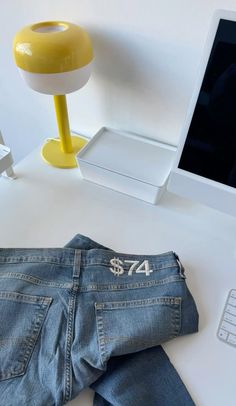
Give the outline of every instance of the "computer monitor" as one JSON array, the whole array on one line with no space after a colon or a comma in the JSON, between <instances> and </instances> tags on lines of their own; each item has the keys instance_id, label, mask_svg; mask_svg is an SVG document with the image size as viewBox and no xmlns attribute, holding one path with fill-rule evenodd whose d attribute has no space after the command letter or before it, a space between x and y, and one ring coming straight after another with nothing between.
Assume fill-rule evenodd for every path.
<instances>
[{"instance_id":1,"label":"computer monitor","mask_svg":"<svg viewBox=\"0 0 236 406\"><path fill-rule=\"evenodd\" d=\"M167 187L170 191L198 201L230 214L236 216L236 12L218 10L214 15L206 43L197 83L191 100L179 145L176 160L172 169Z\"/></svg>"}]
</instances>

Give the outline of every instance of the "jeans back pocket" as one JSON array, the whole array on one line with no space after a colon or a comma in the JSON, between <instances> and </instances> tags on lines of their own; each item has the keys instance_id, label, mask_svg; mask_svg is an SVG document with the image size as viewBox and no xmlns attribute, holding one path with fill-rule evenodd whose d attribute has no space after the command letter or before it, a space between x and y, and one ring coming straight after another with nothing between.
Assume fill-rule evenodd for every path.
<instances>
[{"instance_id":1,"label":"jeans back pocket","mask_svg":"<svg viewBox=\"0 0 236 406\"><path fill-rule=\"evenodd\" d=\"M3 380L19 376L24 374L41 330L45 318L52 299L47 297L35 296L14 292L2 291L4 292L0 292L0 380Z\"/></svg>"},{"instance_id":2,"label":"jeans back pocket","mask_svg":"<svg viewBox=\"0 0 236 406\"><path fill-rule=\"evenodd\" d=\"M112 356L117 356L138 351L158 345L175 337L179 334L181 325L181 297L155 297L153 298L116 302L95 303L96 318L99 346L102 359L104 363Z\"/></svg>"}]
</instances>

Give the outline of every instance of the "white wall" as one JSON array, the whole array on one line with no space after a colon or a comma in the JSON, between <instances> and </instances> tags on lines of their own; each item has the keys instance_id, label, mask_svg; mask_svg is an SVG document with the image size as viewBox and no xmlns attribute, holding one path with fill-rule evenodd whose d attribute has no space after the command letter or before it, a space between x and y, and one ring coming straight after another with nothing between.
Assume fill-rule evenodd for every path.
<instances>
[{"instance_id":1,"label":"white wall","mask_svg":"<svg viewBox=\"0 0 236 406\"><path fill-rule=\"evenodd\" d=\"M95 55L94 69L92 77L86 87L68 96L68 104L71 124L71 128L91 137L102 124L138 133L177 144L181 128L196 76L198 64L212 13L217 8L236 9L236 0L68 0L8 0L1 3L0 21L1 25L0 44L0 125L7 143L12 149L15 161L19 160L47 137L54 137L57 133L52 98L35 92L27 88L19 75L12 58L12 40L16 32L24 25L43 20L56 19L67 20L81 25L88 30L93 40Z\"/></svg>"}]
</instances>

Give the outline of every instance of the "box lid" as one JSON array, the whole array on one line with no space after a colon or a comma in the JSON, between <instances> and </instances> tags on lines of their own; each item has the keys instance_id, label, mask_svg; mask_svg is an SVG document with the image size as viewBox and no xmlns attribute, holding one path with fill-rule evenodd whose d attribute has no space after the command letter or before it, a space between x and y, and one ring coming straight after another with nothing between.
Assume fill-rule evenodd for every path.
<instances>
[{"instance_id":1,"label":"box lid","mask_svg":"<svg viewBox=\"0 0 236 406\"><path fill-rule=\"evenodd\" d=\"M165 182L170 172L174 159L176 151L176 147L153 140L149 139L133 134L119 131L103 127L82 150L78 154L77 159L103 168L135 179L147 183L157 186L162 186Z\"/></svg>"}]
</instances>

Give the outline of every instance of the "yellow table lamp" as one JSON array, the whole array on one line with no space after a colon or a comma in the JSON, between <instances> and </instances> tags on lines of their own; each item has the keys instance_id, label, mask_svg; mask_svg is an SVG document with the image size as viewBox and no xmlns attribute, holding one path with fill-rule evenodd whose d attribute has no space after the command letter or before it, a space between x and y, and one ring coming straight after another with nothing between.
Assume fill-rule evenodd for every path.
<instances>
[{"instance_id":1,"label":"yellow table lamp","mask_svg":"<svg viewBox=\"0 0 236 406\"><path fill-rule=\"evenodd\" d=\"M87 82L91 73L91 65L93 57L93 51L91 41L85 30L74 24L66 22L56 21L50 21L33 24L25 27L16 34L13 46L14 56L16 64L19 69L22 76L30 88L42 93L53 95L59 132L59 139L52 139L47 141L42 148L41 154L45 161L54 166L61 168L71 168L77 166L75 155L84 145L87 142L82 138L75 136L71 136L69 125L68 113L65 94L73 92L84 86Z\"/></svg>"}]
</instances>

